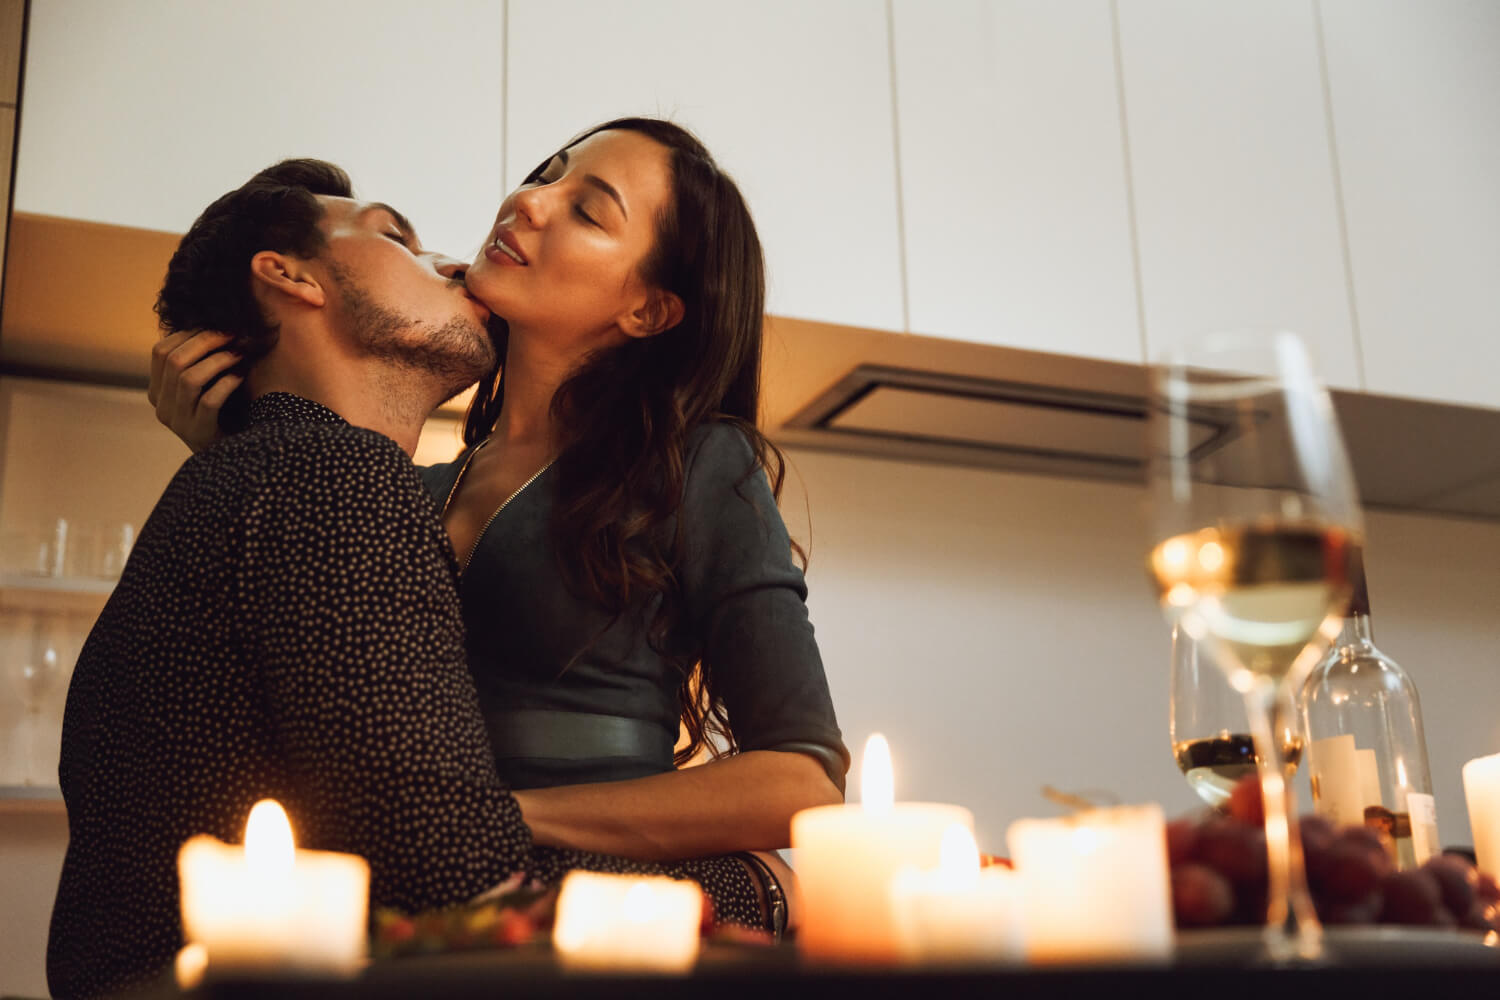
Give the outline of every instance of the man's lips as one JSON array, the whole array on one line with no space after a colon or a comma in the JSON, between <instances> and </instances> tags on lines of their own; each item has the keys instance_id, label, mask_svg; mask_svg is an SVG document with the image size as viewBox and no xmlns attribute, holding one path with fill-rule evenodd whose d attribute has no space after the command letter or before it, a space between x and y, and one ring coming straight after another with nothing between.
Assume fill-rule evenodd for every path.
<instances>
[{"instance_id":1,"label":"man's lips","mask_svg":"<svg viewBox=\"0 0 1500 1000\"><path fill-rule=\"evenodd\" d=\"M526 266L529 262L514 235L502 226L497 229L490 243L486 245L484 252L487 259L497 263L519 266Z\"/></svg>"}]
</instances>

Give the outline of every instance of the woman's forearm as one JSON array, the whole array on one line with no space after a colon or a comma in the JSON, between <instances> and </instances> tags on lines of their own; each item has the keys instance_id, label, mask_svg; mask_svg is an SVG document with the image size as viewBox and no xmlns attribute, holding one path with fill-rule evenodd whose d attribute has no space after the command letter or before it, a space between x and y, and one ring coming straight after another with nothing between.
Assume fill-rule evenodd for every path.
<instances>
[{"instance_id":1,"label":"woman's forearm","mask_svg":"<svg viewBox=\"0 0 1500 1000\"><path fill-rule=\"evenodd\" d=\"M536 844L585 850L645 860L667 860L751 850L769 850L790 846L790 817L803 808L843 801L820 762L800 752L748 751L717 761L640 779L518 791L514 793Z\"/></svg>"}]
</instances>

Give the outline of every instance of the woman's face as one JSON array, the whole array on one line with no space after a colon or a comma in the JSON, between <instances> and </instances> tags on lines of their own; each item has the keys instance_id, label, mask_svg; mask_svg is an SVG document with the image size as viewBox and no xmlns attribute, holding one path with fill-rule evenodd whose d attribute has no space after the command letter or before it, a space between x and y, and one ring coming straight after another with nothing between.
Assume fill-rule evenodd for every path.
<instances>
[{"instance_id":1,"label":"woman's face","mask_svg":"<svg viewBox=\"0 0 1500 1000\"><path fill-rule=\"evenodd\" d=\"M596 133L552 158L534 178L507 197L501 205L488 239L466 276L469 291L509 324L512 337L536 330L562 345L573 344L585 351L618 340L628 331L630 317L647 304L651 291L639 275L640 266L654 245L657 219L672 197L668 148L639 133L621 130Z\"/></svg>"}]
</instances>

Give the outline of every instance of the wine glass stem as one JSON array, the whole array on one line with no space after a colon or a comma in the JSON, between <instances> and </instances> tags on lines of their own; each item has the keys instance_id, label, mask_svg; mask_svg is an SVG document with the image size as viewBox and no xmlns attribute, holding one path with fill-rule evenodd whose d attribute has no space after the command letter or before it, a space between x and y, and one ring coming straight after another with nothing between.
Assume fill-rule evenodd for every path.
<instances>
[{"instance_id":1,"label":"wine glass stem","mask_svg":"<svg viewBox=\"0 0 1500 1000\"><path fill-rule=\"evenodd\" d=\"M1274 962L1311 961L1321 958L1321 928L1307 886L1299 829L1295 815L1294 797L1290 791L1282 745L1274 730L1273 719L1278 697L1277 686L1265 679L1245 695L1255 749L1264 807L1269 876L1266 940L1270 959Z\"/></svg>"}]
</instances>

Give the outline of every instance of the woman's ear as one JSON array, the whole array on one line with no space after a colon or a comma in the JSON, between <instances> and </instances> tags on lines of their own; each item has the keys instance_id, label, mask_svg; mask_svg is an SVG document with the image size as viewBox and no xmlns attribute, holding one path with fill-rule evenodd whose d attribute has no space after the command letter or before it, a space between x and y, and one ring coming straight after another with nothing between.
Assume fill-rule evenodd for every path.
<instances>
[{"instance_id":1,"label":"woman's ear","mask_svg":"<svg viewBox=\"0 0 1500 1000\"><path fill-rule=\"evenodd\" d=\"M323 307L326 303L326 295L323 286L305 262L296 257L273 251L261 251L253 256L250 264L252 278L263 293L271 293L288 296L312 307Z\"/></svg>"},{"instance_id":2,"label":"woman's ear","mask_svg":"<svg viewBox=\"0 0 1500 1000\"><path fill-rule=\"evenodd\" d=\"M636 339L643 339L671 329L681 322L685 312L684 304L679 296L668 291L652 290L648 295L645 302L628 316L622 327L627 336Z\"/></svg>"}]
</instances>

